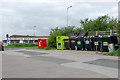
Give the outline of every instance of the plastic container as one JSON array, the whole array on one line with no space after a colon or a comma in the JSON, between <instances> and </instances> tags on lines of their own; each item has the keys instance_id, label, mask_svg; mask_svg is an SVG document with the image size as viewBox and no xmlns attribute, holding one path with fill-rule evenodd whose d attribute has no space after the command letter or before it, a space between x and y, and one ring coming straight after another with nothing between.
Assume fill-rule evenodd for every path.
<instances>
[{"instance_id":1,"label":"plastic container","mask_svg":"<svg viewBox=\"0 0 120 80\"><path fill-rule=\"evenodd\" d=\"M93 51L100 51L101 46L100 37L98 36L92 36L92 45Z\"/></svg>"},{"instance_id":2,"label":"plastic container","mask_svg":"<svg viewBox=\"0 0 120 80\"><path fill-rule=\"evenodd\" d=\"M70 37L70 48L71 50L75 50L76 48L76 37L75 36L73 37L74 36Z\"/></svg>"},{"instance_id":3,"label":"plastic container","mask_svg":"<svg viewBox=\"0 0 120 80\"><path fill-rule=\"evenodd\" d=\"M101 46L100 51L105 52L109 52L108 47L109 44L113 43L116 51L118 48L117 44L118 46L117 36L105 35L104 36L100 36Z\"/></svg>"},{"instance_id":4,"label":"plastic container","mask_svg":"<svg viewBox=\"0 0 120 80\"><path fill-rule=\"evenodd\" d=\"M57 49L61 49L61 50L65 49L65 47L63 41L65 39L69 39L69 37L67 36L57 36L56 39Z\"/></svg>"},{"instance_id":5,"label":"plastic container","mask_svg":"<svg viewBox=\"0 0 120 80\"><path fill-rule=\"evenodd\" d=\"M85 49L84 42L84 37L77 37L76 40L77 50L84 50Z\"/></svg>"},{"instance_id":6,"label":"plastic container","mask_svg":"<svg viewBox=\"0 0 120 80\"><path fill-rule=\"evenodd\" d=\"M70 43L69 39L64 39L63 41L65 48L66 49L70 49Z\"/></svg>"},{"instance_id":7,"label":"plastic container","mask_svg":"<svg viewBox=\"0 0 120 80\"><path fill-rule=\"evenodd\" d=\"M108 45L108 48L110 53L116 50L115 49L114 43L112 43Z\"/></svg>"},{"instance_id":8,"label":"plastic container","mask_svg":"<svg viewBox=\"0 0 120 80\"><path fill-rule=\"evenodd\" d=\"M38 47L40 48L47 47L47 44L46 39L38 39Z\"/></svg>"},{"instance_id":9,"label":"plastic container","mask_svg":"<svg viewBox=\"0 0 120 80\"><path fill-rule=\"evenodd\" d=\"M84 37L84 42L85 50L93 50L92 45L92 40L91 36L86 36L88 37Z\"/></svg>"}]
</instances>

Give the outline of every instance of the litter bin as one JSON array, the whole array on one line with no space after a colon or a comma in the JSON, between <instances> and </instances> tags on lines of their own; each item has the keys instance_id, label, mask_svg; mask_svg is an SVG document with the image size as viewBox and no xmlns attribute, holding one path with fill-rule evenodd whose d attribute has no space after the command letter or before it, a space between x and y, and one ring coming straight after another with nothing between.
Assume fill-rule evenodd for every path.
<instances>
[{"instance_id":1,"label":"litter bin","mask_svg":"<svg viewBox=\"0 0 120 80\"><path fill-rule=\"evenodd\" d=\"M65 48L66 49L70 49L70 43L69 39L64 39L63 41Z\"/></svg>"},{"instance_id":2,"label":"litter bin","mask_svg":"<svg viewBox=\"0 0 120 80\"><path fill-rule=\"evenodd\" d=\"M101 46L100 37L98 36L92 36L92 45L93 51L100 51Z\"/></svg>"},{"instance_id":3,"label":"litter bin","mask_svg":"<svg viewBox=\"0 0 120 80\"><path fill-rule=\"evenodd\" d=\"M65 39L69 39L69 37L67 36L57 36L56 39L57 49L63 49L61 50L65 49L65 47L63 41Z\"/></svg>"},{"instance_id":4,"label":"litter bin","mask_svg":"<svg viewBox=\"0 0 120 80\"><path fill-rule=\"evenodd\" d=\"M103 36L101 36L100 39L101 43L101 47L100 51L105 52L109 52L108 47L109 44L113 43L115 47L115 50L118 49L118 46L115 46L118 44L117 37L118 36L105 35Z\"/></svg>"},{"instance_id":5,"label":"litter bin","mask_svg":"<svg viewBox=\"0 0 120 80\"><path fill-rule=\"evenodd\" d=\"M84 44L84 37L77 37L76 40L77 50L84 50L85 49Z\"/></svg>"},{"instance_id":6,"label":"litter bin","mask_svg":"<svg viewBox=\"0 0 120 80\"><path fill-rule=\"evenodd\" d=\"M109 52L111 52L115 51L115 48L114 43L112 43L108 45Z\"/></svg>"},{"instance_id":7,"label":"litter bin","mask_svg":"<svg viewBox=\"0 0 120 80\"><path fill-rule=\"evenodd\" d=\"M88 37L84 37L84 42L85 50L93 50L92 47L92 40L91 36L86 36Z\"/></svg>"},{"instance_id":8,"label":"litter bin","mask_svg":"<svg viewBox=\"0 0 120 80\"><path fill-rule=\"evenodd\" d=\"M76 38L77 37L74 36L70 37L70 48L71 50L75 50L76 48Z\"/></svg>"},{"instance_id":9,"label":"litter bin","mask_svg":"<svg viewBox=\"0 0 120 80\"><path fill-rule=\"evenodd\" d=\"M46 39L38 39L38 47L40 48L47 47L47 44Z\"/></svg>"}]
</instances>

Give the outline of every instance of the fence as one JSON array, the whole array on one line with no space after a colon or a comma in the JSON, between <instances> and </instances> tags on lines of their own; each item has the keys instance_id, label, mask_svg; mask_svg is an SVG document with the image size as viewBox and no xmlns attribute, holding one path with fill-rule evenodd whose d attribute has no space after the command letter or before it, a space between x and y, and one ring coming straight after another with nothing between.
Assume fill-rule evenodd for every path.
<instances>
[{"instance_id":1,"label":"fence","mask_svg":"<svg viewBox=\"0 0 120 80\"><path fill-rule=\"evenodd\" d=\"M96 31L96 35L113 35L118 36L118 35L116 31L117 30L112 30L108 31Z\"/></svg>"},{"instance_id":2,"label":"fence","mask_svg":"<svg viewBox=\"0 0 120 80\"><path fill-rule=\"evenodd\" d=\"M116 30L112 30L108 31L96 31L96 35L112 35L117 36L119 44L120 44L120 37L117 32Z\"/></svg>"}]
</instances>

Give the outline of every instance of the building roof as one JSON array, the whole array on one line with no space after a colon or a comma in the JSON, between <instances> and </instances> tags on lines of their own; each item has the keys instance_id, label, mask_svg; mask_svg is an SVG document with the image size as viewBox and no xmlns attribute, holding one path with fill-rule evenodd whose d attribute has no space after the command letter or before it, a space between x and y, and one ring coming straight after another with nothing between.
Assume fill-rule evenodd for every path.
<instances>
[{"instance_id":1,"label":"building roof","mask_svg":"<svg viewBox=\"0 0 120 80\"><path fill-rule=\"evenodd\" d=\"M49 36L35 36L23 35L13 35L7 38L49 38Z\"/></svg>"}]
</instances>

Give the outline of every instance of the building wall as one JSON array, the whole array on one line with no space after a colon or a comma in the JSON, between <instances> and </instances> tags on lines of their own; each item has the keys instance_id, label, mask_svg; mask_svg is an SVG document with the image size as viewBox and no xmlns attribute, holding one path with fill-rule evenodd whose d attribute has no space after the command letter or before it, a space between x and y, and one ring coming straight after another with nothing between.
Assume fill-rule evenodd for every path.
<instances>
[{"instance_id":1,"label":"building wall","mask_svg":"<svg viewBox=\"0 0 120 80\"><path fill-rule=\"evenodd\" d=\"M4 41L3 39L4 43L8 44L12 44L25 43L38 43L38 39L49 39L47 38L6 38Z\"/></svg>"}]
</instances>

